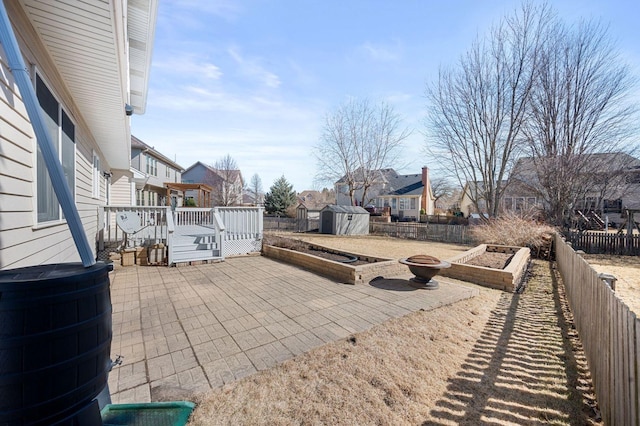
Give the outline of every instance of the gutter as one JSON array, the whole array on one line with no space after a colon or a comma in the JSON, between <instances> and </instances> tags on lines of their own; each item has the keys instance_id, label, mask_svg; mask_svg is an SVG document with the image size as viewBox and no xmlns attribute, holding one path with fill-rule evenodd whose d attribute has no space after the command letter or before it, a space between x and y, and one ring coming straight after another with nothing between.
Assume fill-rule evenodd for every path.
<instances>
[{"instance_id":1,"label":"gutter","mask_svg":"<svg viewBox=\"0 0 640 426\"><path fill-rule=\"evenodd\" d=\"M55 150L50 136L46 129L40 107L27 69L22 56L5 7L4 1L0 0L0 41L7 56L10 71L13 75L34 130L38 145L41 150L54 190L64 214L84 267L90 267L96 263L70 190L65 178L62 167Z\"/></svg>"}]
</instances>

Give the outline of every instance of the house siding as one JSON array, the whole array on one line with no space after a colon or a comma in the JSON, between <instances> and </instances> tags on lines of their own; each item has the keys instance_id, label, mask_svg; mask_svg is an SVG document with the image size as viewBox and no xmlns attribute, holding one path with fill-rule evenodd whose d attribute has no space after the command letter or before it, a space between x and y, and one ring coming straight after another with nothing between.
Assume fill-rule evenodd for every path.
<instances>
[{"instance_id":1,"label":"house siding","mask_svg":"<svg viewBox=\"0 0 640 426\"><path fill-rule=\"evenodd\" d=\"M110 205L132 205L136 202L132 198L132 185L129 179L129 174L126 174L121 171L114 171L111 178L110 199Z\"/></svg>"},{"instance_id":2,"label":"house siding","mask_svg":"<svg viewBox=\"0 0 640 426\"><path fill-rule=\"evenodd\" d=\"M133 147L131 153L131 166L147 176L147 181L141 193L141 197L143 201L143 205L149 205L148 201L150 194L154 200L154 204L165 205L166 190L164 184L168 182L173 183L181 183L181 169L179 169L169 163L159 155L155 155L153 151L139 148ZM151 158L155 160L156 175L147 172L147 158ZM167 177L167 169L170 173ZM135 199L131 202L135 204Z\"/></svg>"},{"instance_id":3,"label":"house siding","mask_svg":"<svg viewBox=\"0 0 640 426\"><path fill-rule=\"evenodd\" d=\"M4 49L0 45L0 125L0 241L0 269L5 269L42 264L81 261L66 222L38 225L36 214L36 141L32 127L17 87L9 70ZM76 187L72 189L83 226L91 244L97 232L97 206L104 202L104 177L100 176L101 197L97 199L92 196L92 171L94 150L103 159L86 126L49 57L17 2L5 2L22 52L26 63L34 65L76 126L75 145L75 179Z\"/></svg>"}]
</instances>

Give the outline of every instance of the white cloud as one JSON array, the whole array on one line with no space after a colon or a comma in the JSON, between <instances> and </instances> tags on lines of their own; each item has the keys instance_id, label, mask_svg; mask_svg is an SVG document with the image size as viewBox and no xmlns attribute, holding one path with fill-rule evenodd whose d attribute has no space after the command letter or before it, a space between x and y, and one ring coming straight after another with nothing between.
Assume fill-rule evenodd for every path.
<instances>
[{"instance_id":1,"label":"white cloud","mask_svg":"<svg viewBox=\"0 0 640 426\"><path fill-rule=\"evenodd\" d=\"M261 59L257 58L246 58L241 55L237 48L232 46L228 50L229 54L240 67L240 72L248 76L255 78L269 88L278 88L281 84L280 78L274 73L267 70L259 63Z\"/></svg>"},{"instance_id":2,"label":"white cloud","mask_svg":"<svg viewBox=\"0 0 640 426\"><path fill-rule=\"evenodd\" d=\"M366 42L360 46L360 49L364 51L367 56L375 61L386 62L396 61L400 59L402 49L400 43L396 42L392 44L375 44L370 42Z\"/></svg>"},{"instance_id":3,"label":"white cloud","mask_svg":"<svg viewBox=\"0 0 640 426\"><path fill-rule=\"evenodd\" d=\"M174 54L162 59L154 60L152 67L155 69L177 77L179 75L183 76L188 75L190 80L196 79L199 80L205 79L214 80L219 80L223 74L220 68L216 65L212 63L198 59L197 55L176 55Z\"/></svg>"}]
</instances>

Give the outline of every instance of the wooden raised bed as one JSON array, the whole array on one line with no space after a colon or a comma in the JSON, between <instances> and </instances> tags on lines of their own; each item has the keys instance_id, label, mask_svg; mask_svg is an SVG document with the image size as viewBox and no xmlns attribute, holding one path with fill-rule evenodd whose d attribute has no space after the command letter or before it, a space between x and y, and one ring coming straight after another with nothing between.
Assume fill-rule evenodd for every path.
<instances>
[{"instance_id":1,"label":"wooden raised bed","mask_svg":"<svg viewBox=\"0 0 640 426\"><path fill-rule=\"evenodd\" d=\"M268 257L298 266L343 283L352 284L357 284L368 283L374 278L380 276L397 275L402 273L406 273L406 268L402 267L396 260L387 258L381 258L373 256L340 251L318 245L310 244L313 248L338 254L346 254L358 257L359 259L370 263L359 265L352 265L345 263L330 260L289 249L267 245L263 246L262 254Z\"/></svg>"},{"instance_id":2,"label":"wooden raised bed","mask_svg":"<svg viewBox=\"0 0 640 426\"><path fill-rule=\"evenodd\" d=\"M441 270L440 275L461 280L470 282L484 286L512 292L516 291L524 278L530 258L530 248L521 247L482 244L476 247L448 260L451 264L450 268ZM465 264L472 258L479 256L486 252L496 252L514 254L508 265L503 269L498 269L480 266Z\"/></svg>"}]
</instances>

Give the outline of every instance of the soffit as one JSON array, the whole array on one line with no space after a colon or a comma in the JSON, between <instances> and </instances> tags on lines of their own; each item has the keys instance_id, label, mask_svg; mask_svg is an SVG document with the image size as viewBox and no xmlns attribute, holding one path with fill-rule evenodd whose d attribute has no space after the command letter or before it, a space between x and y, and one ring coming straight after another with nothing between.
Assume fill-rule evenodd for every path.
<instances>
[{"instance_id":1,"label":"soffit","mask_svg":"<svg viewBox=\"0 0 640 426\"><path fill-rule=\"evenodd\" d=\"M145 99L149 65L143 61L150 62L153 28L142 29L142 25L155 26L155 0L132 0L127 10L123 11L122 2L115 0L94 0L87 2L72 0L21 0L25 12L50 55L98 145L111 168L129 169L130 157L130 132L129 119L125 113L125 104L131 104L128 94L129 86L129 62L124 38L127 31L131 33L129 44L134 46L129 53L137 57L132 62L137 66L130 69L136 74L135 83L136 92L134 112L143 112ZM122 27L127 20L124 15L130 10L132 18L126 30ZM144 19L144 7L146 3L148 12L154 15ZM143 49L149 51L146 55L142 53Z\"/></svg>"}]
</instances>

